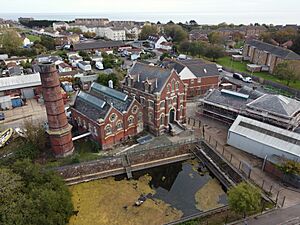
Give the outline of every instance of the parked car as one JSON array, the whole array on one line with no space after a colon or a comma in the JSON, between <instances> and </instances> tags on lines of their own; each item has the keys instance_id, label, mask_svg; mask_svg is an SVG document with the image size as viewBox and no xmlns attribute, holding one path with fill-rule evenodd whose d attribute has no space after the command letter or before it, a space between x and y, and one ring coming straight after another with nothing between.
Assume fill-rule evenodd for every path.
<instances>
[{"instance_id":1,"label":"parked car","mask_svg":"<svg viewBox=\"0 0 300 225\"><path fill-rule=\"evenodd\" d=\"M216 65L216 66L219 72L223 72L223 67L221 65L217 64Z\"/></svg>"},{"instance_id":2,"label":"parked car","mask_svg":"<svg viewBox=\"0 0 300 225\"><path fill-rule=\"evenodd\" d=\"M244 78L241 74L237 73L233 73L233 78L243 81Z\"/></svg>"},{"instance_id":3,"label":"parked car","mask_svg":"<svg viewBox=\"0 0 300 225\"><path fill-rule=\"evenodd\" d=\"M5 120L5 114L2 112L0 112L0 121Z\"/></svg>"},{"instance_id":4,"label":"parked car","mask_svg":"<svg viewBox=\"0 0 300 225\"><path fill-rule=\"evenodd\" d=\"M243 81L247 83L252 83L252 78L250 77L246 77L242 79L244 80Z\"/></svg>"}]
</instances>

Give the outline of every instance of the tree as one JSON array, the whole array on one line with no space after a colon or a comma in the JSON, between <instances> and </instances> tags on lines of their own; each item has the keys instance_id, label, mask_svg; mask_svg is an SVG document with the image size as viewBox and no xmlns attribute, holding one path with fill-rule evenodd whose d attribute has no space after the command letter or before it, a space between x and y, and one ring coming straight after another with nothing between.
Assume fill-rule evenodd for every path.
<instances>
[{"instance_id":1,"label":"tree","mask_svg":"<svg viewBox=\"0 0 300 225\"><path fill-rule=\"evenodd\" d=\"M191 43L188 41L184 41L180 43L179 47L179 51L180 51L186 54L189 52L190 46Z\"/></svg>"},{"instance_id":2,"label":"tree","mask_svg":"<svg viewBox=\"0 0 300 225\"><path fill-rule=\"evenodd\" d=\"M23 139L23 141L18 147L15 152L15 158L18 159L23 159L27 158L29 159L33 159L37 158L38 155L45 152L48 139L47 138L44 127L40 124L34 124L30 121L29 120L25 120L24 125L25 134L26 138Z\"/></svg>"},{"instance_id":3,"label":"tree","mask_svg":"<svg viewBox=\"0 0 300 225\"><path fill-rule=\"evenodd\" d=\"M79 53L78 54L82 57L84 61L91 61L91 59L88 53L84 51L79 51Z\"/></svg>"},{"instance_id":4,"label":"tree","mask_svg":"<svg viewBox=\"0 0 300 225\"><path fill-rule=\"evenodd\" d=\"M16 162L10 169L0 169L0 177L1 181L0 186L0 199L0 224L12 225L15 224L48 225L64 225L68 223L70 217L73 213L73 207L71 199L71 194L61 178L53 172L43 170L38 166L31 163L29 160Z\"/></svg>"},{"instance_id":5,"label":"tree","mask_svg":"<svg viewBox=\"0 0 300 225\"><path fill-rule=\"evenodd\" d=\"M95 38L96 37L96 33L95 32L91 32L87 31L89 32L84 32L83 35L85 38Z\"/></svg>"},{"instance_id":6,"label":"tree","mask_svg":"<svg viewBox=\"0 0 300 225\"><path fill-rule=\"evenodd\" d=\"M81 34L82 32L83 31L79 28L74 28L76 27L72 28L71 28L66 31L71 32L77 34Z\"/></svg>"},{"instance_id":7,"label":"tree","mask_svg":"<svg viewBox=\"0 0 300 225\"><path fill-rule=\"evenodd\" d=\"M238 32L233 32L232 37L232 39L236 42L240 42L238 41L244 40L245 36L240 32L236 31Z\"/></svg>"},{"instance_id":8,"label":"tree","mask_svg":"<svg viewBox=\"0 0 300 225\"><path fill-rule=\"evenodd\" d=\"M160 61L162 61L166 58L170 58L171 57L169 53L163 53L160 57Z\"/></svg>"},{"instance_id":9,"label":"tree","mask_svg":"<svg viewBox=\"0 0 300 225\"><path fill-rule=\"evenodd\" d=\"M98 75L97 82L98 83L102 85L107 86L108 86L109 79L110 80L114 81L113 82L114 87L119 87L120 85L120 80L121 80L119 76L115 73L109 74L109 75L107 74L101 73Z\"/></svg>"},{"instance_id":10,"label":"tree","mask_svg":"<svg viewBox=\"0 0 300 225\"><path fill-rule=\"evenodd\" d=\"M262 32L264 33L260 34L259 39L263 41L264 42L268 43L272 43L272 33L268 32Z\"/></svg>"},{"instance_id":11,"label":"tree","mask_svg":"<svg viewBox=\"0 0 300 225\"><path fill-rule=\"evenodd\" d=\"M297 31L292 28L286 28L275 32L274 36L274 40L281 44L282 44L290 40L294 40L297 35Z\"/></svg>"},{"instance_id":12,"label":"tree","mask_svg":"<svg viewBox=\"0 0 300 225\"><path fill-rule=\"evenodd\" d=\"M294 39L293 44L291 48L291 50L292 50L298 54L300 54L300 34Z\"/></svg>"},{"instance_id":13,"label":"tree","mask_svg":"<svg viewBox=\"0 0 300 225\"><path fill-rule=\"evenodd\" d=\"M188 35L186 31L180 26L178 25L172 24L170 25L166 25L164 29L167 36L171 37L173 41L179 43L187 39Z\"/></svg>"},{"instance_id":14,"label":"tree","mask_svg":"<svg viewBox=\"0 0 300 225\"><path fill-rule=\"evenodd\" d=\"M228 194L228 203L230 208L237 213L246 215L248 213L255 212L260 209L261 203L261 194L259 189L245 182L243 182L229 189Z\"/></svg>"},{"instance_id":15,"label":"tree","mask_svg":"<svg viewBox=\"0 0 300 225\"><path fill-rule=\"evenodd\" d=\"M274 75L278 77L280 79L286 80L287 86L289 86L291 81L292 82L293 82L299 79L300 79L300 63L296 60L291 60L289 61L285 61L277 65L274 71Z\"/></svg>"},{"instance_id":16,"label":"tree","mask_svg":"<svg viewBox=\"0 0 300 225\"><path fill-rule=\"evenodd\" d=\"M208 38L210 43L213 44L221 44L225 41L224 40L222 36L219 32L212 32L208 34Z\"/></svg>"},{"instance_id":17,"label":"tree","mask_svg":"<svg viewBox=\"0 0 300 225\"><path fill-rule=\"evenodd\" d=\"M209 58L213 59L214 62L215 60L224 56L224 52L223 48L222 48L218 46L215 46L211 45L207 48L206 49L205 56Z\"/></svg>"},{"instance_id":18,"label":"tree","mask_svg":"<svg viewBox=\"0 0 300 225\"><path fill-rule=\"evenodd\" d=\"M142 31L141 31L139 39L141 40L145 40L149 38L148 37L152 35L156 35L158 34L158 30L156 26L154 25L145 25L144 27L143 25Z\"/></svg>"},{"instance_id":19,"label":"tree","mask_svg":"<svg viewBox=\"0 0 300 225\"><path fill-rule=\"evenodd\" d=\"M197 26L198 25L196 21L194 20L190 20L189 23L189 25L193 26Z\"/></svg>"},{"instance_id":20,"label":"tree","mask_svg":"<svg viewBox=\"0 0 300 225\"><path fill-rule=\"evenodd\" d=\"M6 30L2 30L0 34L0 46L2 46L2 48L6 53L11 54L11 52L15 51L15 49L21 47L22 45L22 40L18 34L15 30L5 29Z\"/></svg>"},{"instance_id":21,"label":"tree","mask_svg":"<svg viewBox=\"0 0 300 225\"><path fill-rule=\"evenodd\" d=\"M55 50L55 40L53 38L49 37L43 35L42 37L41 35L41 39L40 44L44 46L48 51L51 50Z\"/></svg>"}]
</instances>

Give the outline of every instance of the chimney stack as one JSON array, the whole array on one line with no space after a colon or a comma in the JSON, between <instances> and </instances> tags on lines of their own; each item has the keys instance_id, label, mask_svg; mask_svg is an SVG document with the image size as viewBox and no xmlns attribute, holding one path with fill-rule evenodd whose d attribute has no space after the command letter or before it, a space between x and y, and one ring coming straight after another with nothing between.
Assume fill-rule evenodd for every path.
<instances>
[{"instance_id":1,"label":"chimney stack","mask_svg":"<svg viewBox=\"0 0 300 225\"><path fill-rule=\"evenodd\" d=\"M56 157L64 157L73 153L74 148L72 140L72 136L71 132L72 126L68 122L67 117L65 113L65 109L61 91L60 83L56 67L55 65L49 62L39 64L41 77L43 96L46 108L48 123L49 129L48 127L47 133L49 134L52 150Z\"/></svg>"}]
</instances>

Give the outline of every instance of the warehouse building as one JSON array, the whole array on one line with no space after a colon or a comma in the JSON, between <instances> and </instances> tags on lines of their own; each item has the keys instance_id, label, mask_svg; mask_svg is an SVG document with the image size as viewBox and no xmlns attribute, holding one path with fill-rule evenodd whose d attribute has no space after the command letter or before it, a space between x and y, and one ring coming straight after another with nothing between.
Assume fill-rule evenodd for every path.
<instances>
[{"instance_id":1,"label":"warehouse building","mask_svg":"<svg viewBox=\"0 0 300 225\"><path fill-rule=\"evenodd\" d=\"M41 81L39 72L34 74L17 76L7 77L0 78L0 96L4 96L9 95L13 97L14 96L21 96L25 99L29 99L34 98L36 94L40 94L41 92Z\"/></svg>"},{"instance_id":2,"label":"warehouse building","mask_svg":"<svg viewBox=\"0 0 300 225\"><path fill-rule=\"evenodd\" d=\"M232 125L229 130L227 139L227 143L232 146L256 156L260 158L271 157L277 156L292 160L300 160L300 134L290 131L271 125L255 120L241 116L238 116L234 123Z\"/></svg>"}]
</instances>

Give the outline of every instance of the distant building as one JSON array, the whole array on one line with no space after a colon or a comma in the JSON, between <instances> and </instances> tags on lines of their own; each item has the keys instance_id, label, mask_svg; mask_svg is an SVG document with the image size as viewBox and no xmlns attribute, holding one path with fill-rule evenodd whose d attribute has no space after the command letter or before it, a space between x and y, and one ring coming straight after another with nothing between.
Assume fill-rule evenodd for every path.
<instances>
[{"instance_id":1,"label":"distant building","mask_svg":"<svg viewBox=\"0 0 300 225\"><path fill-rule=\"evenodd\" d=\"M165 42L165 43L168 42L164 36L152 35L150 36L149 36L147 40L152 48L157 49L161 49L162 44L161 46L161 44Z\"/></svg>"},{"instance_id":2,"label":"distant building","mask_svg":"<svg viewBox=\"0 0 300 225\"><path fill-rule=\"evenodd\" d=\"M79 25L83 25L98 26L105 26L109 24L109 19L105 18L76 18L75 20L75 24Z\"/></svg>"},{"instance_id":3,"label":"distant building","mask_svg":"<svg viewBox=\"0 0 300 225\"><path fill-rule=\"evenodd\" d=\"M112 49L118 50L118 48L127 46L128 45L121 41L110 41L99 40L95 41L90 41L82 42L75 44L74 43L71 47L72 50L77 51L101 51L109 49L114 50Z\"/></svg>"},{"instance_id":4,"label":"distant building","mask_svg":"<svg viewBox=\"0 0 300 225\"><path fill-rule=\"evenodd\" d=\"M207 62L203 60L179 60L165 59L163 64L166 68L173 69L179 74L180 78L184 83L188 85L187 97L193 97L199 95L203 95L210 89L218 87L219 77L220 75L216 64Z\"/></svg>"},{"instance_id":5,"label":"distant building","mask_svg":"<svg viewBox=\"0 0 300 225\"><path fill-rule=\"evenodd\" d=\"M56 22L51 26L53 26L53 30L56 31L60 29L63 30L68 30L69 28L69 27L68 23L64 22Z\"/></svg>"},{"instance_id":6,"label":"distant building","mask_svg":"<svg viewBox=\"0 0 300 225\"><path fill-rule=\"evenodd\" d=\"M134 136L143 131L143 113L142 107L135 98L133 98L124 93L118 91L114 89L106 87L96 83L93 83L89 92L80 92L76 97L74 105L71 109L73 119L81 131L89 131L93 139L98 142L103 149L111 148L115 145L121 143L130 137Z\"/></svg>"},{"instance_id":7,"label":"distant building","mask_svg":"<svg viewBox=\"0 0 300 225\"><path fill-rule=\"evenodd\" d=\"M243 50L243 54L244 60L249 60L251 63L259 65L263 68L263 67L267 67L267 70L272 74L278 64L284 62L284 61L295 60L300 60L300 55L299 55L292 51L285 48L272 45L261 41L255 40L248 40L245 44Z\"/></svg>"},{"instance_id":8,"label":"distant building","mask_svg":"<svg viewBox=\"0 0 300 225\"><path fill-rule=\"evenodd\" d=\"M155 135L159 135L171 129L177 129L175 128L186 122L186 100L187 88L180 78L176 71L142 63L136 62L130 70L125 78L125 81L123 85L123 91L137 99L143 107L144 117L143 119L145 127Z\"/></svg>"},{"instance_id":9,"label":"distant building","mask_svg":"<svg viewBox=\"0 0 300 225\"><path fill-rule=\"evenodd\" d=\"M227 144L256 156L262 159L266 157L270 158L275 156L292 160L299 161L300 151L300 134L283 129L261 122L248 118L239 115L228 131Z\"/></svg>"}]
</instances>

